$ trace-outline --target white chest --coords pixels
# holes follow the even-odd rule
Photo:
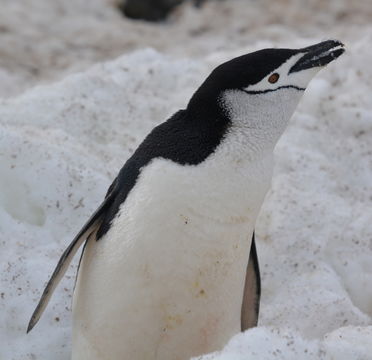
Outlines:
[[[107,235],[97,242],[89,242],[84,254],[74,298],[74,359],[107,359],[114,360],[139,359],[185,360],[192,356],[220,348],[232,335],[240,330],[240,317],[245,275],[254,223],[271,179],[271,156],[259,162],[249,162],[239,155],[226,159],[226,154],[216,152],[212,157],[197,166],[182,166],[163,159],[156,159],[143,170],[135,187],[126,200]],[[85,344],[94,342],[93,338],[98,341],[96,350]],[[107,357],[101,354],[101,349],[107,349]],[[140,341],[146,333],[146,344]]]

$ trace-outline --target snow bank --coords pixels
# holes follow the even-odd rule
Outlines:
[[[24,2],[7,0],[1,2],[0,21],[0,97],[13,96],[36,84],[50,82],[62,78],[71,72],[82,71],[90,65],[114,58],[124,53],[150,46],[162,52],[175,55],[181,58],[190,57],[201,59],[217,52],[238,51],[248,46],[258,48],[272,43],[283,46],[295,46],[295,42],[300,38],[316,38],[316,41],[332,37],[345,39],[352,36],[358,40],[367,28],[371,28],[372,8],[370,0],[351,1],[347,0],[285,0],[280,1],[262,0],[243,0],[209,1],[199,10],[191,5],[192,1],[186,1],[172,16],[166,23],[153,24],[125,19],[116,8],[117,0],[28,0]]]
[[[52,86],[35,88],[22,96],[12,100],[3,100],[0,104],[0,141],[1,145],[0,160],[0,281],[1,285],[0,312],[0,359],[67,359],[69,354],[71,297],[76,267],[76,262],[57,291],[39,326],[26,336],[25,331],[27,322],[46,282],[64,248],[102,199],[114,176],[133,150],[154,125],[163,120],[183,105],[206,73],[205,65],[186,60],[174,61],[152,50],[144,50],[108,63],[100,64],[85,73],[72,76]]]
[[[363,328],[350,326],[341,328],[325,336],[324,340],[309,340],[305,339],[298,333],[286,328],[260,327],[249,330],[232,338],[223,351],[196,358],[192,360],[270,360],[274,359],[279,360],[348,360],[352,359],[365,360],[371,359],[372,355],[372,344],[371,340],[372,332],[372,326]]]
[[[0,360],[41,359],[68,360],[70,344],[70,309],[76,262],[71,267],[37,327],[29,335],[25,334],[27,323],[42,289],[63,250],[100,201],[114,176],[133,150],[152,127],[183,106],[213,65],[240,52],[285,43],[286,30],[283,26],[277,40],[263,36],[263,41],[250,44],[208,54],[208,60],[173,59],[148,48],[122,57],[114,61],[100,63],[87,71],[70,76],[55,84],[37,87],[14,99],[0,101]],[[268,195],[257,225],[258,250],[261,268],[263,290],[259,327],[235,336],[222,352],[204,356],[202,360],[279,359],[314,359],[363,360],[372,359],[372,236],[371,217],[372,189],[372,70],[370,66],[372,31],[365,28],[346,39],[347,53],[319,74],[309,87],[288,129],[276,149],[277,159],[272,189]],[[308,45],[321,39],[293,38],[290,46]]]

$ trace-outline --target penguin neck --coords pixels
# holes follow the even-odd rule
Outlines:
[[[225,91],[222,95],[221,100],[225,112],[230,121],[230,123],[226,137],[234,137],[234,141],[238,142],[241,146],[241,150],[246,149],[248,154],[252,159],[261,157],[273,152],[274,148],[280,137],[286,128],[302,94],[295,90],[290,90],[283,91],[280,95],[275,92],[264,94],[252,95],[248,95],[240,91],[234,90]]]
[[[194,122],[201,127],[205,126],[216,129],[216,133],[221,131],[221,129],[226,129],[230,122],[228,115],[225,110],[221,103],[219,93],[213,94],[207,92],[202,86],[191,98],[186,109],[190,120],[196,121]]]

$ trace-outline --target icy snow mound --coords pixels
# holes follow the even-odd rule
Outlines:
[[[71,297],[76,269],[76,261],[71,267],[66,280],[62,282],[38,326],[27,336],[25,332],[27,323],[46,282],[63,250],[102,200],[106,190],[122,165],[146,134],[158,123],[183,106],[207,71],[205,65],[186,60],[172,60],[152,50],[144,50],[111,62],[97,65],[87,72],[71,76],[52,86],[38,87],[15,99],[0,101],[0,173],[0,285],[0,359],[47,359],[60,360],[69,358]]]
[[[372,105],[370,99],[372,84],[372,70],[369,65],[371,33],[349,47],[345,55],[318,75],[306,92],[299,108],[277,148],[277,164],[272,189],[267,198],[257,226],[258,249],[262,276],[263,293],[259,327],[235,336],[222,352],[206,356],[202,359],[372,359],[371,343],[372,289],[372,232],[370,211],[372,199]],[[16,99],[0,101],[0,173],[0,352],[0,359],[38,359],[68,360],[70,349],[70,310],[76,263],[72,264],[66,278],[60,285],[40,322],[29,335],[25,334],[27,323],[40,294],[62,251],[102,199],[107,188],[118,170],[150,129],[187,103],[188,98],[208,73],[209,67],[200,61],[177,60],[166,57],[152,50],[143,50],[110,62],[98,64],[86,72],[70,76],[57,84],[35,88]],[[227,53],[209,57],[212,63]]]
[[[367,360],[372,358],[372,344],[371,340],[372,332],[372,326],[363,328],[357,327],[347,327],[341,328],[325,336],[324,341],[314,340],[306,340],[300,334],[284,328],[259,327],[247,331],[232,338],[223,351],[192,359],[194,360],[273,360],[271,359],[281,360]]]
[[[347,0],[288,0],[282,1],[260,0],[205,1],[201,8],[197,9],[192,5],[193,1],[187,1],[175,11],[166,23],[156,25],[124,18],[116,6],[120,0],[53,0],[28,0],[26,1],[1,1],[0,22],[0,42],[1,46],[0,69],[0,97],[13,96],[39,83],[63,78],[68,73],[79,71],[94,63],[104,61],[135,50],[150,46],[162,52],[197,58],[202,58],[217,51],[231,51],[247,46],[255,46],[258,39],[271,41],[283,46],[293,45],[298,38],[312,36],[318,40],[331,37],[344,38],[352,34],[359,39],[362,29],[371,28],[372,5],[370,0],[351,1]]]

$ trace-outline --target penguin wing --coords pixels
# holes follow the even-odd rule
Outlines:
[[[117,180],[116,178],[109,188],[104,200],[75,237],[63,253],[56,267],[45,288],[37,306],[32,315],[27,328],[27,334],[35,326],[45,309],[54,291],[67,270],[69,265],[80,246],[86,241],[93,232],[97,230],[101,223],[105,213],[114,200],[116,195]]]
[[[260,300],[261,289],[260,278],[259,266],[255,242],[255,236],[253,232],[253,234],[249,259],[247,269],[245,283],[242,306],[241,315],[241,330],[244,331],[248,329],[257,325],[258,319]]]

